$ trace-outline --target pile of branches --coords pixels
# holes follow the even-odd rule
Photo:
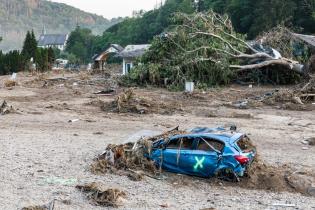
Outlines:
[[[315,78],[311,77],[312,78],[308,81],[298,85],[294,88],[287,88],[277,89],[273,91],[268,92],[261,96],[256,96],[232,103],[232,107],[241,108],[255,107],[259,106],[266,105],[276,106],[283,109],[287,109],[301,111],[310,111],[315,110],[315,106],[313,104],[315,101]]]
[[[152,137],[139,139],[136,143],[128,143],[120,145],[116,145],[112,144],[108,145],[104,152],[97,157],[91,167],[91,171],[95,174],[104,174],[109,172],[116,174],[126,175],[133,180],[137,181],[142,179],[141,174],[135,172],[138,170],[144,171],[154,175],[161,172],[161,168],[157,168],[154,162],[147,158],[150,154],[152,150],[152,143],[157,140],[162,139],[167,139],[172,136],[185,133],[185,131],[179,131],[178,127],[159,135]]]
[[[284,89],[276,92],[270,97],[265,99],[264,102],[268,104],[273,104],[276,102],[286,104],[291,103],[301,105],[303,105],[311,103],[315,101],[315,78],[313,78],[304,84],[298,85],[296,88],[292,89]]]
[[[173,18],[175,25],[166,33],[155,38],[150,49],[141,60],[146,64],[137,68],[133,73],[132,78],[150,83],[161,84],[161,83],[182,84],[188,80],[211,85],[226,84],[232,80],[237,79],[239,75],[249,74],[257,70],[266,71],[273,69],[269,74],[273,74],[277,73],[279,78],[282,74],[305,75],[304,67],[297,61],[293,60],[289,53],[287,58],[277,54],[272,49],[267,52],[263,43],[257,48],[254,43],[247,42],[244,35],[236,33],[228,16],[224,15],[220,15],[212,11],[205,13],[196,13],[191,15],[180,13],[175,14]],[[286,51],[291,45],[287,42],[281,42],[281,51]],[[281,31],[281,36],[274,37],[275,39],[282,38],[286,31]],[[278,44],[273,40],[267,40],[266,43]],[[272,33],[266,36],[271,36]]]
[[[101,108],[103,111],[107,111],[121,113],[125,113],[148,114],[153,113],[166,114],[170,114],[178,110],[179,112],[181,109],[181,104],[180,104],[173,102],[162,102],[147,97],[143,97],[136,94],[133,89],[130,88],[125,90],[120,94],[118,95],[114,101],[107,103],[102,104]]]

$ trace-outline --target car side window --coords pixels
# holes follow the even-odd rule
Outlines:
[[[192,150],[193,148],[193,142],[194,142],[192,138],[189,138],[185,137],[180,140],[182,140],[181,149],[182,150]]]
[[[224,147],[224,144],[218,141],[211,139],[209,139],[199,138],[199,143],[197,149],[198,150],[206,151],[211,152],[222,151]],[[212,146],[209,146],[210,145]]]
[[[182,137],[183,138],[174,139],[169,142],[166,148],[169,149],[178,149],[180,148],[182,150],[192,150],[193,148],[193,140],[192,138]]]
[[[209,139],[205,138],[205,142],[206,141],[215,149],[219,151],[222,151],[224,148],[224,143],[221,142],[213,139]]]
[[[199,143],[197,149],[197,150],[208,151],[214,151],[204,140],[200,139],[199,138]]]
[[[174,139],[170,140],[170,141],[166,147],[166,149],[178,149],[180,144],[180,139]]]

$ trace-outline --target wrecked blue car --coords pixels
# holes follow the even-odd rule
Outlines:
[[[236,133],[232,131],[227,131],[223,128],[197,128],[192,130],[189,134],[179,135],[172,136],[166,139],[161,139],[153,142],[152,150],[148,157],[150,159],[154,161],[157,166],[171,172],[203,177],[209,177],[216,176],[231,181],[239,181],[239,178],[245,175],[248,168],[254,159],[256,154],[256,150],[247,136],[241,133]]]

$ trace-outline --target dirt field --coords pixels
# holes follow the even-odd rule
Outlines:
[[[183,129],[199,126],[215,126],[235,124],[252,139],[257,146],[261,159],[274,166],[280,167],[286,165],[297,170],[315,170],[315,147],[302,144],[303,139],[315,136],[315,111],[290,111],[266,106],[241,110],[221,105],[246,97],[258,95],[275,88],[273,87],[256,87],[252,88],[236,86],[222,89],[217,89],[191,96],[178,92],[170,92],[160,89],[134,89],[135,93],[145,97],[152,97],[154,101],[168,103],[172,101],[177,103],[178,107],[173,113],[123,114],[101,111],[100,103],[112,101],[116,96],[100,96],[92,93],[105,89],[109,82],[97,76],[87,76],[76,74],[51,74],[45,76],[46,83],[42,77],[18,74],[18,87],[8,88],[0,87],[0,103],[4,100],[15,109],[15,113],[0,116],[0,180],[0,209],[20,209],[26,206],[47,204],[56,198],[55,209],[105,209],[89,203],[82,193],[75,189],[75,185],[96,181],[110,187],[114,187],[125,191],[127,195],[119,209],[235,209],[315,209],[315,198],[293,192],[249,189],[223,182],[217,183],[207,180],[179,175],[164,174],[172,178],[167,181],[146,177],[140,182],[131,181],[127,177],[109,174],[104,176],[95,175],[90,172],[89,167],[95,156],[103,151],[108,143],[122,143],[135,133],[142,130],[164,131],[178,125]],[[0,85],[9,77],[0,77]],[[282,206],[286,204],[294,207]],[[53,80],[47,78],[58,78]]]

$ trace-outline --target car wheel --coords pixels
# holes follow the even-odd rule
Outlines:
[[[240,180],[239,176],[231,169],[229,168],[224,168],[226,169],[221,169],[217,174],[218,179],[225,180],[223,181],[235,182],[239,182]]]

